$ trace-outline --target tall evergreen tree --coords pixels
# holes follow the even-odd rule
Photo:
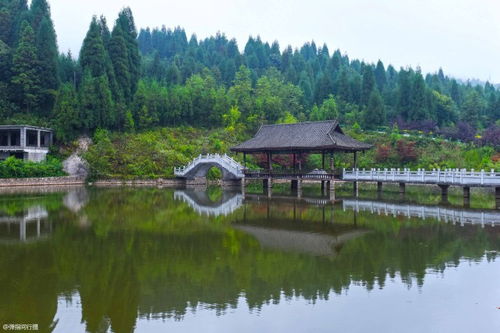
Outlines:
[[[121,93],[129,101],[132,99],[131,76],[129,69],[129,61],[128,50],[121,25],[116,24],[113,30],[111,39],[109,43],[109,57],[113,65],[115,77]]]
[[[68,142],[77,137],[78,131],[82,128],[82,124],[80,122],[79,111],[78,109],[79,105],[76,91],[74,87],[71,83],[66,83],[60,87],[52,114],[56,137],[63,142]]]
[[[375,71],[374,70],[375,80],[378,88],[381,93],[384,89],[387,83],[387,79],[385,67],[380,59],[377,63]]]
[[[363,69],[362,79],[362,83],[361,102],[363,105],[367,105],[369,101],[371,94],[375,87],[375,77],[372,69],[370,65],[365,65]]]
[[[97,77],[102,75],[106,75],[106,51],[102,40],[100,24],[95,16],[92,19],[90,26],[82,45],[79,59],[81,67],[84,72],[88,69],[92,77]]]
[[[416,121],[428,119],[428,108],[425,83],[422,74],[418,70],[414,75],[413,79],[412,90],[411,102],[409,112],[409,120]]]
[[[368,105],[363,115],[364,115],[363,119],[366,128],[374,128],[384,124],[386,120],[386,116],[385,107],[381,96],[377,89],[374,89],[371,94],[369,100]]]
[[[40,106],[42,114],[46,115],[50,114],[54,104],[57,90],[59,85],[58,64],[58,54],[55,31],[50,16],[46,17],[43,17],[40,23],[36,38],[36,42],[38,61],[38,73],[40,80]]]
[[[14,94],[17,102],[26,112],[30,112],[37,107],[39,98],[38,95],[40,91],[40,80],[38,74],[38,63],[37,50],[35,44],[35,38],[33,29],[27,21],[23,21],[21,31],[20,40],[13,56],[12,73],[13,74],[11,82],[12,82]]]
[[[117,20],[116,24],[121,26],[123,33],[124,38],[127,46],[127,52],[129,60],[128,68],[130,75],[130,89],[132,96],[137,89],[138,82],[140,78],[141,70],[141,59],[140,57],[137,39],[137,32],[133,16],[131,9],[127,7],[120,12]],[[184,47],[187,47],[187,39],[184,43]],[[184,40],[185,38],[185,32],[184,34]]]

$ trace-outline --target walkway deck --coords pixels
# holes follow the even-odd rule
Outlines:
[[[493,171],[495,170],[487,171],[482,170],[478,172],[473,169],[469,171],[463,169],[461,170],[456,169],[438,170],[427,171],[422,169],[416,171],[412,171],[408,169],[379,169],[361,170],[357,169],[349,170],[343,169],[342,179],[347,181],[390,182],[413,184],[426,184],[449,185],[465,186],[470,187],[476,186],[483,187],[500,187],[500,173]]]

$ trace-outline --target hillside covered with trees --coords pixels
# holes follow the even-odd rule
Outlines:
[[[384,131],[397,125],[397,129],[420,131],[481,146],[500,147],[500,92],[490,82],[482,85],[461,82],[445,75],[442,70],[432,74],[423,74],[420,69],[404,68],[397,69],[380,61],[374,64],[352,59],[338,51],[310,42],[297,49],[264,42],[258,37],[251,37],[243,48],[221,33],[201,40],[194,35],[188,37],[182,28],[145,28],[138,31],[130,8],[123,9],[111,25],[103,17],[93,17],[79,54],[60,54],[47,0],[33,0],[29,6],[26,0],[0,0],[0,123],[28,123],[54,127],[59,143],[67,143],[82,134],[92,135],[98,128],[116,132],[142,132],[161,127],[193,127],[203,130],[224,129],[243,138],[254,133],[261,124],[338,118],[346,128]]]

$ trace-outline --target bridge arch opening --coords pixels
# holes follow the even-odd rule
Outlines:
[[[215,165],[212,165],[206,172],[206,179],[209,181],[219,181],[223,179],[223,172],[221,168]]]

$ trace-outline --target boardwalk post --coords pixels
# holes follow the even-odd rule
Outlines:
[[[399,183],[399,193],[402,195],[406,194],[405,193],[405,184],[406,183],[403,182]]]
[[[448,191],[449,185],[445,185],[441,184],[437,186],[439,186],[441,190],[441,201],[445,203],[448,202]]]
[[[464,188],[463,186],[463,191],[464,205],[465,207],[469,207],[470,205],[470,187],[466,186]]]
[[[499,209],[500,211],[500,187],[496,187],[495,190],[496,205],[496,209]]]

